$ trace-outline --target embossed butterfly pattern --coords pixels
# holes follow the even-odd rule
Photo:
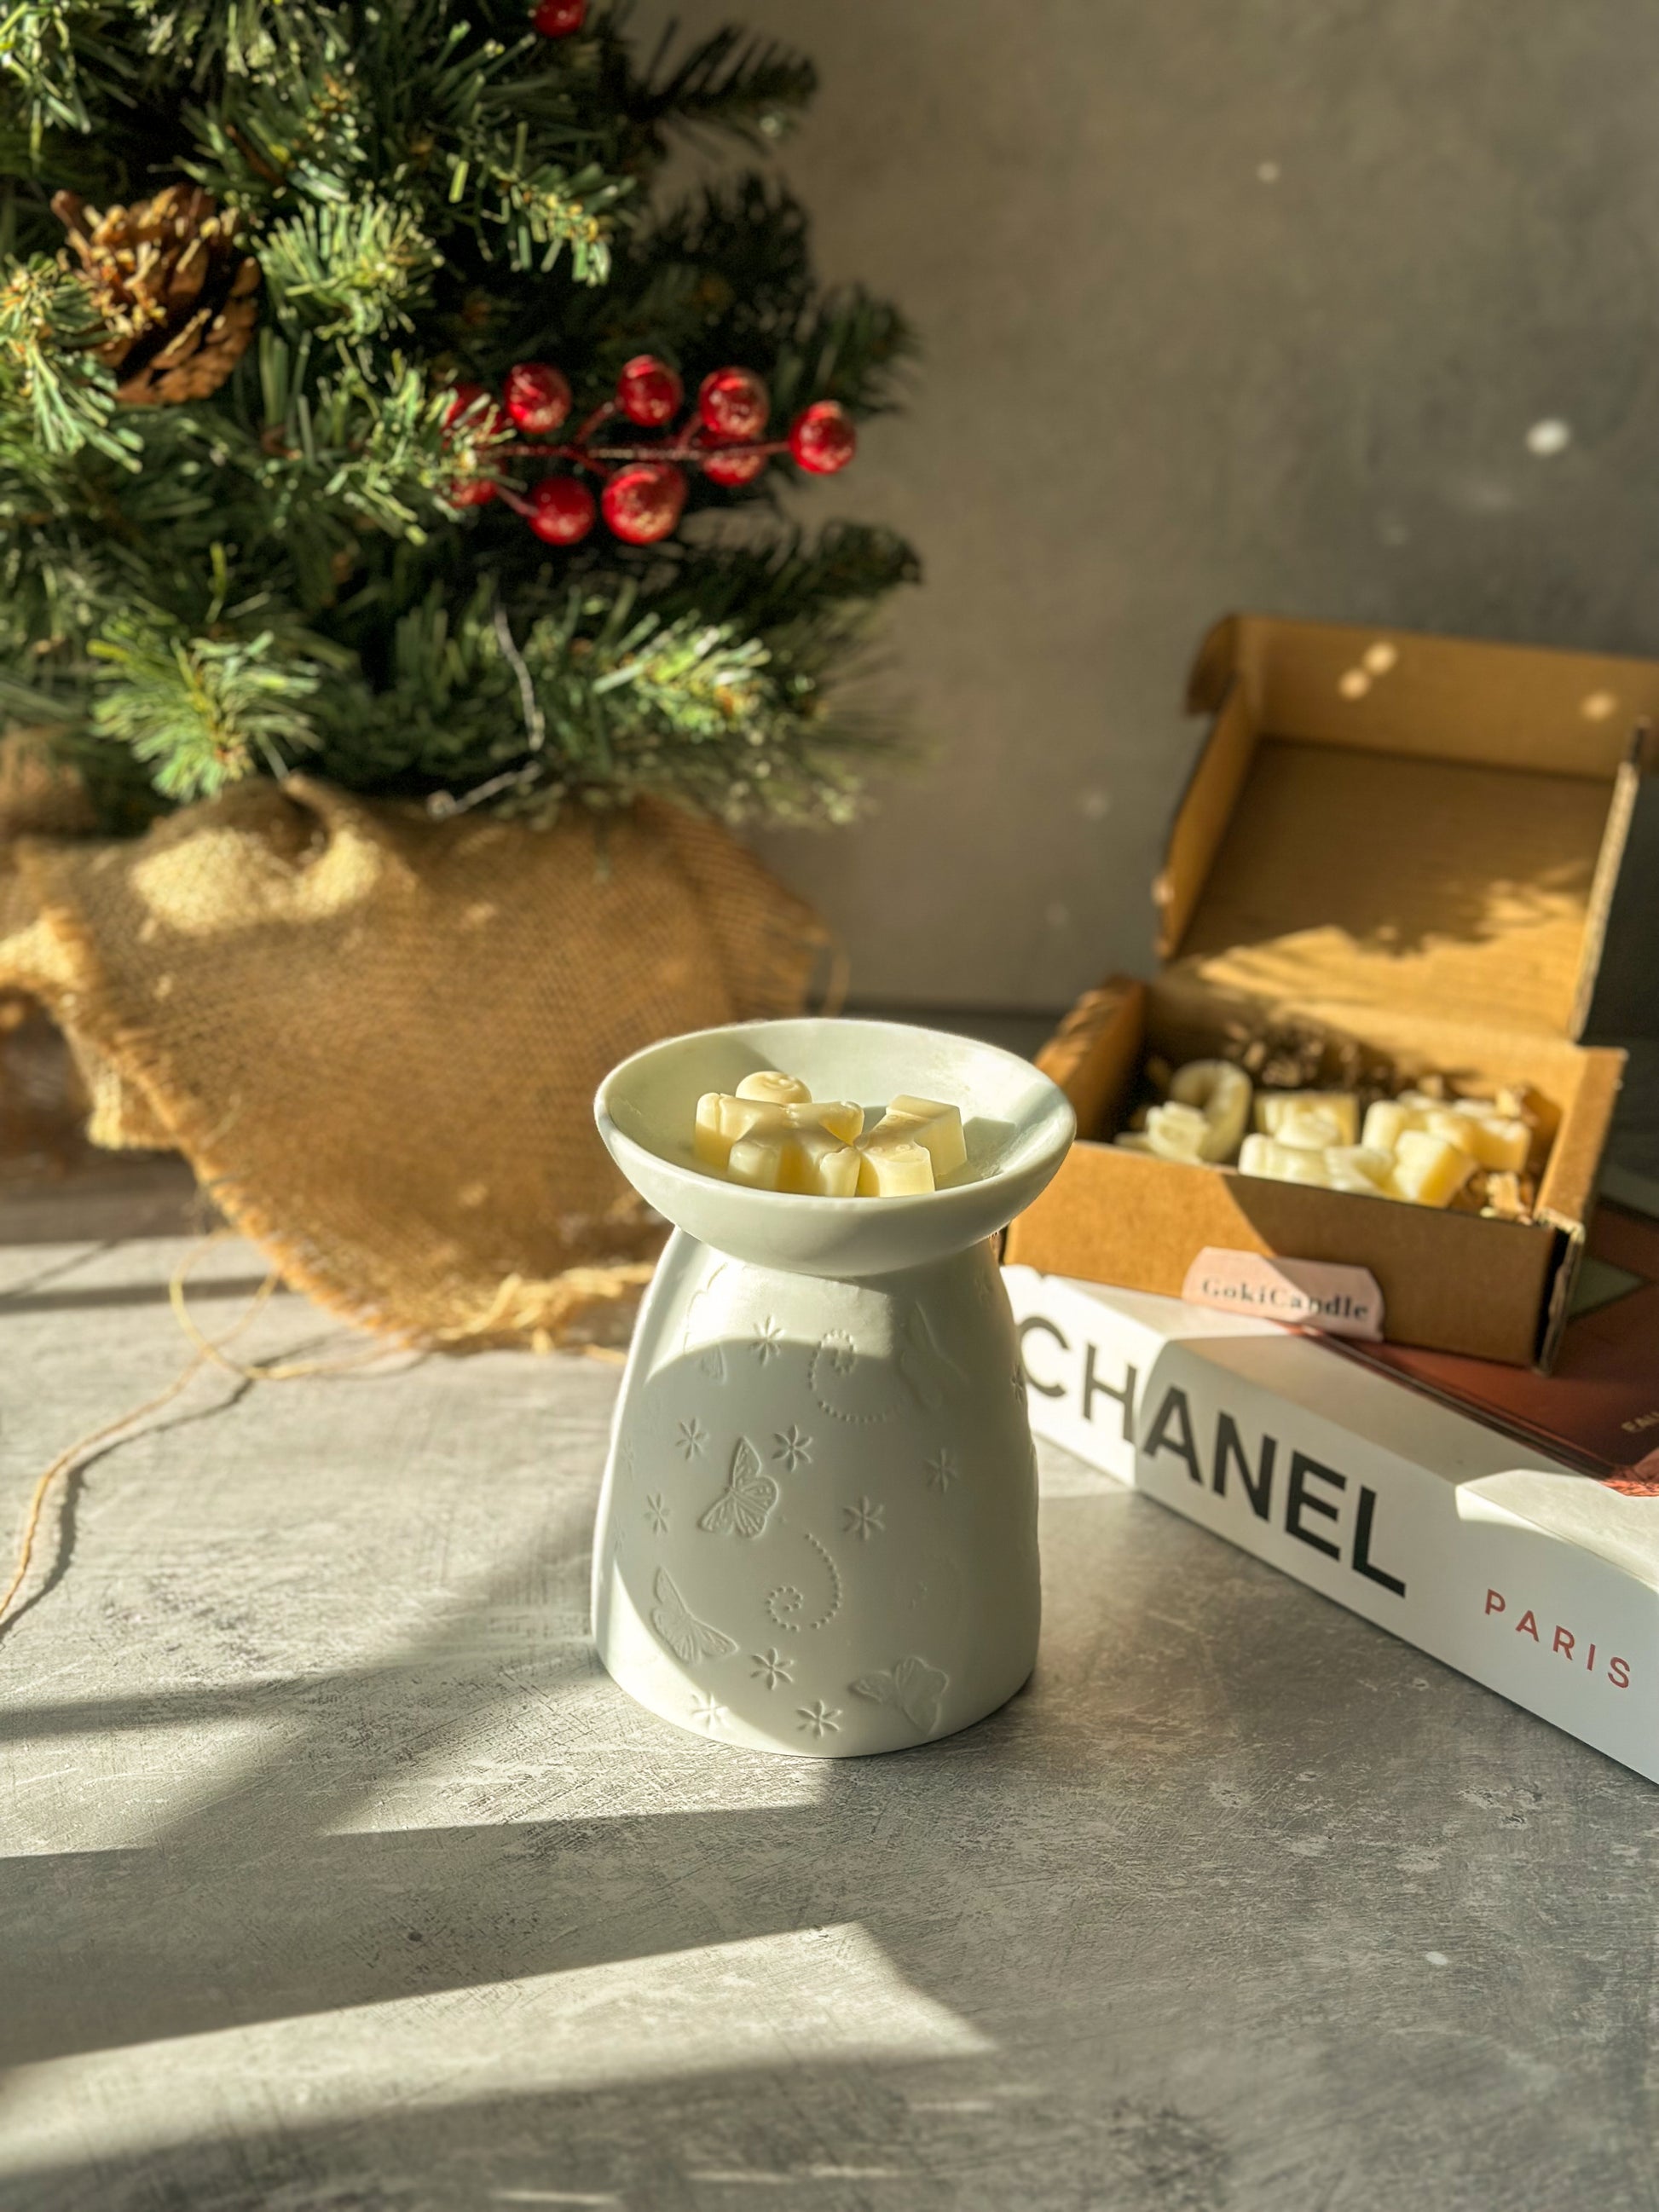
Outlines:
[[[856,1695],[902,1711],[914,1725],[926,1733],[933,1733],[939,1726],[941,1699],[950,1680],[947,1674],[914,1655],[901,1659],[891,1669],[872,1673],[859,1678],[848,1686]]]
[[[735,1641],[692,1613],[667,1571],[659,1569],[653,1584],[657,1602],[650,1614],[653,1627],[678,1657],[688,1664],[721,1658],[738,1650]]]
[[[757,1452],[746,1438],[738,1437],[725,1492],[701,1516],[698,1525],[705,1532],[717,1534],[730,1532],[751,1540],[761,1534],[780,1495],[776,1480],[763,1471]]]

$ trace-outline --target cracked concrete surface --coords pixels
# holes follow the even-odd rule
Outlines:
[[[647,2212],[1374,2212],[1374,2207],[1650,2206],[1656,1796],[1650,1785],[1153,1506],[1046,1454],[1044,1642],[1032,1686],[979,1729],[912,1754],[828,1765],[736,1753],[666,1729],[614,1691],[586,1644],[586,1547],[616,1374],[597,1363],[495,1355],[251,1389],[216,1375],[76,1480],[56,1569],[0,1640],[4,1785],[0,2204],[25,2212],[444,2212],[500,2205],[593,2205]],[[164,1285],[185,1239],[154,1207],[129,1237],[108,1207],[78,1240],[67,1201],[12,1203],[1,1254],[0,1454],[9,1496],[76,1430],[156,1389],[183,1356]],[[258,1259],[228,1244],[201,1267],[200,1312],[218,1326],[241,1310]],[[248,1339],[261,1353],[339,1340],[317,1314],[281,1297]]]

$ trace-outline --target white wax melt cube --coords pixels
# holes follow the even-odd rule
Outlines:
[[[1422,1093],[1407,1092],[1398,1099],[1375,1103],[1366,1115],[1364,1139],[1365,1145],[1395,1151],[1406,1133],[1426,1133],[1468,1155],[1474,1162],[1492,1170],[1516,1171],[1524,1166],[1530,1148],[1531,1131],[1525,1121],[1498,1114],[1487,1102],[1477,1100],[1441,1101]]]
[[[737,1085],[735,1097],[746,1101],[759,1101],[779,1105],[791,1105],[811,1103],[810,1089],[801,1079],[776,1070],[755,1071],[743,1079]]]
[[[883,1118],[866,1140],[866,1145],[896,1139],[921,1144],[932,1161],[935,1186],[966,1164],[966,1148],[959,1109],[955,1106],[902,1094],[891,1098]]]
[[[1473,1152],[1468,1138],[1471,1126],[1446,1103],[1417,1093],[1404,1093],[1398,1098],[1376,1102],[1367,1110],[1363,1140],[1367,1146],[1394,1151],[1405,1133],[1430,1133],[1462,1151]]]
[[[729,1179],[752,1187],[802,1194],[853,1197],[858,1189],[860,1153],[825,1128],[779,1121],[763,1124],[732,1145],[726,1171]]]
[[[1395,1160],[1388,1152],[1357,1145],[1327,1147],[1322,1157],[1333,1188],[1366,1194],[1393,1195],[1389,1187]]]
[[[1330,1188],[1332,1182],[1321,1151],[1287,1145],[1256,1132],[1243,1139],[1237,1164],[1242,1173],[1250,1176]]]
[[[743,1120],[730,1110],[740,1103],[727,1094],[712,1092],[700,1096],[696,1110],[694,1145],[698,1158],[708,1166],[722,1170],[726,1167],[733,1142],[744,1133],[751,1121],[762,1118],[758,1109],[753,1115]]]
[[[1257,1092],[1255,1102],[1255,1121],[1257,1131],[1293,1144],[1305,1139],[1288,1133],[1285,1125],[1307,1126],[1305,1117],[1316,1115],[1324,1123],[1334,1125],[1334,1133],[1320,1141],[1351,1148],[1359,1142],[1358,1101],[1352,1093],[1308,1091]]]
[[[848,1146],[854,1143],[862,1133],[865,1110],[854,1103],[842,1102],[818,1103],[785,1109],[793,1127],[802,1128],[820,1127]]]
[[[805,1084],[780,1070],[757,1070],[740,1080],[736,1094],[707,1093],[698,1101],[694,1135],[695,1150],[702,1164],[746,1186],[785,1193],[836,1197],[905,1195],[929,1192],[966,1164],[966,1147],[958,1108],[906,1094],[894,1097],[878,1124],[865,1135],[863,1108],[847,1102],[812,1102]]]
[[[1202,1110],[1188,1103],[1174,1102],[1152,1107],[1147,1114],[1145,1134],[1152,1151],[1160,1158],[1176,1162],[1195,1164],[1205,1161],[1210,1127]]]
[[[1395,1195],[1418,1204],[1444,1208],[1473,1172],[1476,1163],[1472,1155],[1427,1129],[1407,1129],[1401,1133],[1395,1149],[1391,1185]]]
[[[1216,1164],[1233,1159],[1249,1124],[1253,1086],[1249,1075],[1234,1063],[1212,1060],[1188,1062],[1176,1070],[1170,1081],[1170,1105],[1153,1109],[1148,1116],[1148,1131],[1152,1133],[1155,1116],[1163,1116],[1159,1125],[1167,1143],[1175,1147],[1165,1157],[1200,1159]],[[1192,1154],[1182,1149],[1193,1138],[1193,1125],[1182,1117],[1196,1110],[1202,1126],[1196,1138],[1197,1151]],[[1154,1149],[1162,1149],[1157,1134],[1153,1135]]]
[[[733,1145],[756,1129],[779,1120],[783,1109],[768,1101],[738,1099],[732,1095],[715,1092],[700,1097],[696,1109],[694,1143],[698,1156],[706,1164],[724,1170]]]
[[[1411,1109],[1395,1100],[1378,1100],[1368,1108],[1364,1119],[1361,1141],[1364,1147],[1392,1153],[1400,1136],[1407,1130],[1415,1126]]]
[[[915,1139],[895,1134],[879,1141],[876,1132],[859,1150],[859,1195],[877,1197],[900,1196],[931,1192],[936,1188],[933,1159],[926,1146]]]
[[[752,1188],[777,1190],[781,1188],[787,1151],[790,1144],[790,1132],[770,1126],[737,1139],[730,1146],[724,1169],[728,1180]]]
[[[746,1099],[726,1094],[709,1093],[699,1098],[693,1144],[700,1161],[718,1170],[726,1170],[733,1147],[742,1139],[770,1136],[781,1142],[793,1131],[816,1128],[827,1131],[843,1144],[850,1144],[860,1134],[863,1121],[863,1109],[848,1102],[825,1102],[781,1105],[767,1100]]]
[[[1360,1194],[1392,1196],[1389,1178],[1396,1163],[1389,1153],[1358,1146],[1330,1146],[1321,1147],[1288,1143],[1255,1133],[1245,1139],[1238,1164],[1243,1173]]]
[[[1297,1148],[1322,1151],[1342,1147],[1346,1143],[1341,1119],[1320,1107],[1303,1105],[1279,1116],[1274,1135],[1277,1142]]]
[[[1460,1100],[1455,1108],[1455,1119],[1462,1124],[1461,1147],[1470,1152],[1479,1164],[1492,1170],[1517,1172],[1524,1167],[1530,1150],[1532,1132],[1525,1120],[1499,1113],[1487,1101]]]
[[[835,1197],[853,1197],[859,1192],[861,1158],[860,1151],[824,1129],[808,1129],[794,1132],[785,1151],[782,1182],[779,1187],[791,1192]]]

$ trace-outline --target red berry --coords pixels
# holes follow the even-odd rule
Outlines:
[[[714,372],[702,381],[698,396],[698,411],[701,422],[712,436],[726,441],[737,441],[757,439],[764,434],[769,410],[769,398],[763,380],[750,370],[729,366]]]
[[[532,27],[544,37],[562,38],[573,34],[582,27],[586,10],[586,0],[541,0],[530,16]]]
[[[589,533],[596,519],[596,502],[588,487],[578,478],[565,474],[544,477],[535,484],[529,495],[530,512],[526,517],[530,528],[546,543],[562,545],[574,544]]]
[[[665,463],[634,464],[621,470],[606,483],[601,500],[605,520],[615,535],[627,543],[642,544],[658,542],[673,532],[684,508],[687,493],[686,480],[679,470]]]
[[[493,479],[484,477],[471,477],[455,480],[447,487],[446,495],[451,504],[462,507],[482,506],[495,499],[499,487]]]
[[[796,419],[790,432],[789,443],[792,454],[801,467],[812,473],[834,474],[847,466],[855,455],[857,439],[856,428],[842,406],[833,401],[819,401],[807,407]]]
[[[640,355],[630,359],[620,372],[617,390],[617,402],[629,419],[641,427],[658,428],[670,421],[681,405],[684,391],[682,381],[672,368],[651,355]]]
[[[557,368],[540,362],[517,364],[507,371],[503,388],[507,412],[519,428],[530,434],[546,434],[556,430],[568,416],[574,400],[568,381]]]
[[[700,456],[702,472],[710,482],[726,487],[738,487],[753,481],[765,468],[768,456],[759,453],[726,452],[716,449]]]

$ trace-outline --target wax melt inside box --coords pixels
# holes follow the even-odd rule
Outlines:
[[[1080,1139],[1049,1189],[1009,1231],[1006,1258],[1044,1271],[1176,1296],[1205,1249],[1360,1266],[1376,1278],[1390,1340],[1547,1366],[1565,1314],[1626,1055],[1579,1046],[1659,695],[1656,663],[1240,616],[1212,631],[1193,670],[1189,702],[1213,720],[1176,814],[1154,892],[1164,966],[1150,983],[1117,975],[1079,1002],[1039,1059],[1076,1108]],[[1443,1211],[1138,1155],[1113,1147],[1150,1054],[1170,1062],[1237,1053],[1241,1036],[1291,1029],[1328,1041],[1334,1058],[1358,1049],[1402,1083],[1439,1074],[1461,1093],[1531,1084],[1556,1124],[1528,1220]]]

